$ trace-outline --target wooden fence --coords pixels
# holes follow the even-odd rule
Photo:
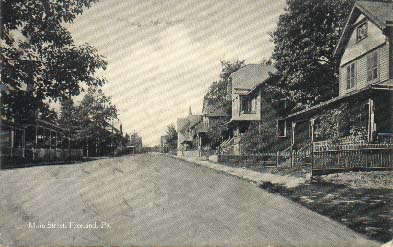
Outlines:
[[[323,147],[321,146],[314,147],[313,151],[312,160],[313,167],[312,171],[313,175],[321,175],[338,172],[349,171],[374,170],[384,170],[393,169],[393,144],[353,144],[351,145],[328,145]]]

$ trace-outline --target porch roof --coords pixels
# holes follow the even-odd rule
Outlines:
[[[318,111],[325,108],[344,101],[348,99],[368,93],[374,91],[381,91],[379,90],[388,91],[392,91],[393,93],[393,86],[388,80],[387,83],[377,84],[373,84],[359,90],[354,91],[345,95],[336,97],[327,101],[323,102],[319,104],[300,111],[290,114],[285,118],[283,119],[288,120],[300,117],[303,115],[311,114],[315,114]]]
[[[23,130],[25,127],[23,125],[15,123],[15,122],[3,119],[0,119],[0,126],[5,127],[16,129]]]

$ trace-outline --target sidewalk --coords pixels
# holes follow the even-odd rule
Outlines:
[[[373,172],[332,174],[324,177],[317,183],[309,183],[309,177],[302,177],[280,174],[273,174],[265,171],[260,172],[238,167],[231,167],[195,158],[175,157],[175,158],[191,162],[195,164],[226,173],[249,181],[271,193],[278,194],[287,198],[313,211],[330,218],[344,225],[353,230],[381,243],[391,240],[391,209],[392,201],[391,197],[392,189],[391,183],[388,182],[391,177],[391,172]]]
[[[229,174],[249,181],[259,185],[266,182],[269,182],[273,184],[279,184],[288,188],[296,187],[309,181],[308,179],[300,178],[292,176],[267,173],[262,173],[255,171],[243,168],[231,167],[216,163],[206,160],[200,160],[194,157],[184,157],[169,155],[175,158],[194,163],[202,166]]]

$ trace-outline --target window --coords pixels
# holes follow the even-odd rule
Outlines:
[[[346,68],[346,81],[347,89],[350,89],[354,87],[356,83],[355,72],[355,63],[350,63]]]
[[[253,97],[251,101],[251,112],[254,112],[252,113],[256,112],[257,106],[257,101],[256,97]]]
[[[277,137],[286,137],[287,132],[286,127],[286,121],[285,119],[284,119],[277,120]]]
[[[368,27],[367,22],[365,22],[361,24],[357,27],[356,35],[357,33],[356,39],[358,42],[364,39],[368,36]]]
[[[240,101],[241,99],[241,112],[244,113],[255,113],[257,109],[257,97],[247,96],[241,96]]]
[[[251,112],[251,100],[249,96],[241,96],[240,101],[241,99],[241,112],[247,113]]]
[[[209,118],[206,116],[204,116],[203,119],[204,127],[207,128],[209,127]]]
[[[378,68],[378,53],[377,51],[373,51],[367,58],[367,80],[369,81],[373,81],[377,79],[378,79],[379,75]]]

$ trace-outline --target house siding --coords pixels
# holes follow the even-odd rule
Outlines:
[[[349,41],[341,61],[339,76],[340,81],[339,90],[339,95],[342,96],[352,91],[361,89],[372,83],[385,81],[389,79],[389,47],[386,40],[386,37],[379,28],[369,21],[368,21],[368,37],[358,42],[356,40],[356,27],[354,30]],[[378,51],[379,80],[371,82],[367,81],[367,56],[374,51]],[[355,63],[355,76],[356,86],[350,89],[347,89],[347,72],[346,68],[350,63]],[[363,17],[359,17],[358,22],[365,18]]]
[[[256,102],[256,109],[255,113],[241,113],[241,104],[240,97],[242,93],[245,93],[243,91],[239,90],[234,90],[234,92],[232,95],[232,120],[241,121],[257,121],[261,120],[261,89],[259,89],[257,93]]]

